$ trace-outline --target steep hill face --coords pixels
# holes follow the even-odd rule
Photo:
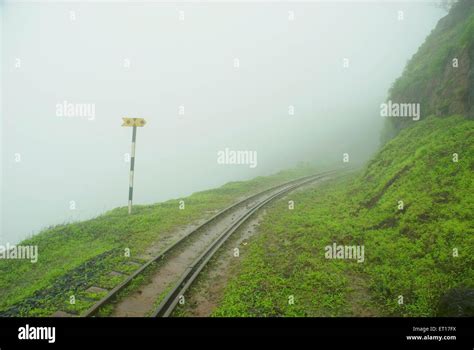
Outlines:
[[[401,77],[395,81],[389,93],[388,100],[398,103],[419,103],[420,105],[422,119],[431,115],[446,116],[457,114],[470,118],[474,118],[474,2],[470,0],[462,0],[453,6],[448,15],[442,18],[415,55],[409,61]],[[410,119],[400,118],[388,120],[383,137],[384,141],[396,135],[399,130],[414,122]]]

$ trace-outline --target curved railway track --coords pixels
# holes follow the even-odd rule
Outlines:
[[[235,210],[245,205],[246,209],[245,213],[232,222],[204,251],[191,265],[189,265],[172,289],[165,297],[157,309],[152,314],[153,317],[165,317],[170,315],[177,304],[181,295],[183,295],[199,274],[206,264],[214,254],[235,231],[255,213],[261,208],[273,200],[299,187],[332,174],[339,170],[335,170],[304,177],[276,186],[253,195],[238,202],[224,209],[172,244],[161,253],[141,266],[94,305],[81,315],[83,317],[90,317],[95,315],[100,309],[114,300],[118,293],[130,284],[132,280],[144,272],[151,264],[165,260],[166,257],[184,245],[194,236],[210,227],[218,220],[230,214]],[[260,197],[264,198],[249,208],[249,204],[259,199]]]

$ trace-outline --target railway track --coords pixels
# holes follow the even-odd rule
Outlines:
[[[238,202],[224,209],[172,244],[161,253],[141,266],[94,305],[81,315],[83,317],[90,317],[96,315],[100,309],[114,300],[118,293],[128,286],[132,280],[141,274],[152,264],[156,262],[164,261],[166,257],[179,249],[200,233],[213,226],[216,222],[224,217],[231,215],[236,210],[245,206],[245,212],[236,219],[232,218],[232,223],[217,236],[204,251],[185,270],[178,281],[171,290],[165,297],[157,309],[152,314],[153,317],[165,317],[170,315],[177,304],[181,295],[183,295],[196,278],[200,272],[215,253],[234,232],[256,212],[265,205],[277,198],[299,187],[332,174],[337,171],[330,171],[322,173],[303,177],[271,188],[253,195]]]

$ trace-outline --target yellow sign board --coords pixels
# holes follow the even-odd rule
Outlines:
[[[124,117],[122,126],[127,127],[143,127],[146,123],[145,119],[141,118],[128,118]]]

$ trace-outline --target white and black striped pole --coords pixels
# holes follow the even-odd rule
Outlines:
[[[123,118],[124,123],[121,125],[128,127],[133,127],[132,138],[131,154],[130,167],[129,188],[128,209],[128,214],[131,214],[132,209],[133,193],[133,185],[134,173],[135,161],[136,139],[136,135],[137,127],[143,127],[146,122],[143,118]]]
[[[133,193],[133,181],[134,173],[135,153],[136,132],[136,126],[133,126],[132,141],[131,152],[130,167],[129,188],[128,210],[128,214],[131,214],[132,207]]]

